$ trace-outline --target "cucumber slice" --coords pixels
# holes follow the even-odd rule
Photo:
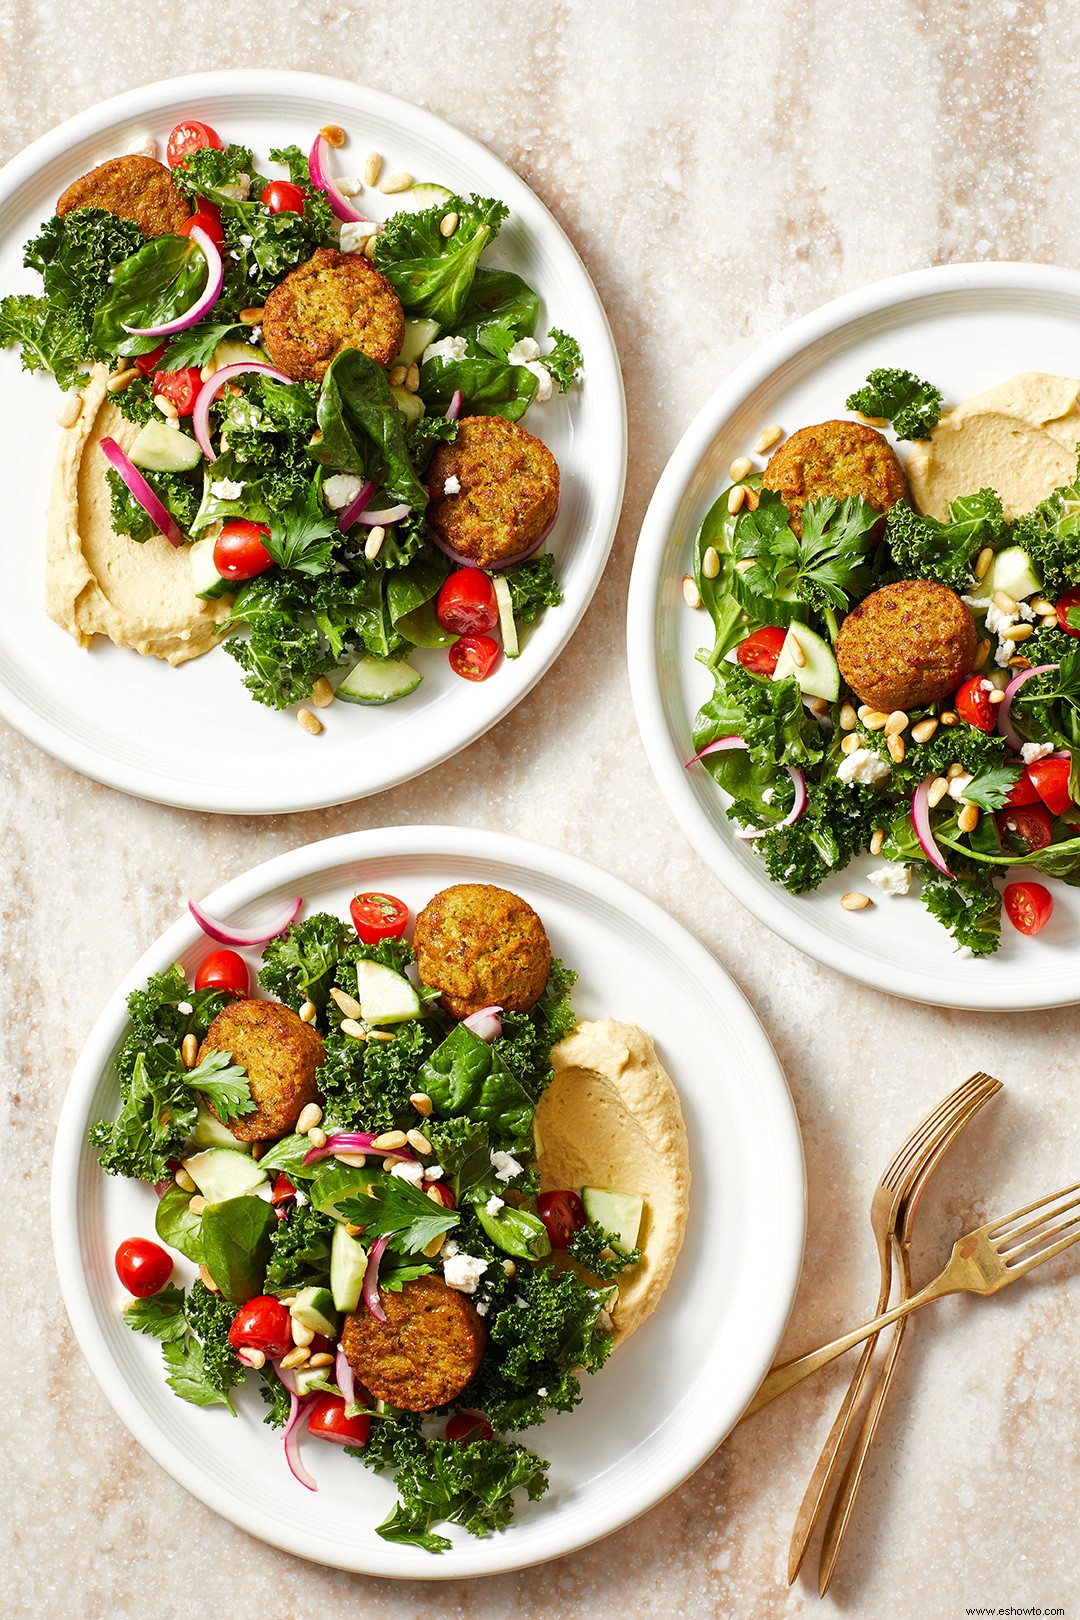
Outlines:
[[[333,1304],[341,1312],[352,1312],[358,1308],[367,1264],[367,1253],[362,1244],[348,1233],[344,1225],[339,1225],[335,1229],[332,1241],[330,1275]]]
[[[322,1287],[310,1286],[300,1290],[290,1308],[292,1318],[314,1332],[332,1339],[337,1338],[338,1326],[338,1317],[331,1291]]]
[[[212,357],[214,371],[222,369],[227,365],[243,363],[265,363],[269,357],[262,345],[238,339],[227,338],[219,342]]]
[[[424,402],[418,394],[410,392],[402,386],[394,385],[390,389],[400,412],[404,416],[407,426],[411,426],[424,417],[426,409]]]
[[[802,623],[793,620],[779,655],[773,678],[777,680],[793,676],[803,693],[833,702],[838,698],[840,678],[836,659],[827,641]],[[801,652],[804,662],[797,663],[794,653],[795,640]]]
[[[425,647],[445,647],[450,645],[456,638],[438,623],[435,599],[396,620],[395,628],[404,637],[416,646]]]
[[[439,332],[439,324],[432,319],[407,317],[404,322],[404,336],[396,363],[407,366],[414,362],[419,363],[425,350],[436,338]]]
[[[227,1127],[203,1104],[199,1105],[192,1139],[194,1146],[199,1149],[221,1148],[239,1152],[246,1155],[250,1153],[250,1146],[238,1142]]]
[[[213,1147],[184,1160],[183,1165],[203,1196],[211,1203],[221,1203],[250,1193],[267,1180],[267,1172],[246,1152],[235,1148]]]
[[[150,419],[140,430],[132,444],[128,455],[134,464],[146,470],[169,472],[189,471],[196,467],[202,459],[202,453],[196,441],[185,433],[169,427],[161,419]]]
[[[421,1003],[417,991],[407,978],[380,963],[362,960],[357,965],[357,996],[365,1023],[375,1025],[404,1023],[421,1015]]]
[[[322,1389],[328,1383],[334,1383],[334,1367],[330,1365],[315,1366],[303,1365],[292,1370],[298,1398],[303,1398]]]
[[[608,1190],[586,1186],[582,1188],[581,1199],[587,1216],[604,1230],[612,1234],[616,1240],[615,1246],[624,1252],[629,1252],[637,1246],[643,1211],[643,1198],[637,1195],[622,1194]]]
[[[193,543],[189,549],[188,556],[192,574],[192,581],[196,596],[202,599],[213,599],[228,594],[232,583],[221,576],[214,561],[214,549],[217,535],[208,535]]]
[[[319,1211],[343,1222],[349,1219],[338,1208],[339,1201],[349,1198],[364,1197],[372,1183],[381,1175],[381,1157],[375,1155],[374,1168],[345,1166],[332,1160],[323,1160],[307,1191],[312,1204]]]
[[[360,659],[346,675],[336,688],[336,696],[344,701],[361,704],[374,705],[388,703],[407,696],[420,684],[423,676],[403,660],[379,659],[369,654]]]
[[[1011,546],[997,554],[987,574],[978,589],[979,596],[990,597],[997,591],[1002,591],[1018,603],[1041,592],[1042,583],[1036,574],[1026,551],[1021,546]]]
[[[390,201],[392,212],[418,212],[431,207],[444,205],[450,201],[454,194],[443,186],[433,183],[415,181],[409,190],[393,195]]]
[[[513,609],[511,592],[507,580],[500,574],[496,574],[493,580],[495,594],[499,615],[499,622],[504,651],[507,658],[515,658],[519,656],[520,649]]]

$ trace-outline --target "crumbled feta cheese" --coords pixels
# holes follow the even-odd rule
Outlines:
[[[905,895],[910,891],[911,877],[911,869],[901,863],[889,862],[869,874],[869,881],[873,882],[885,895]]]
[[[177,1009],[183,1016],[189,1016],[193,1010],[192,1004],[184,1001],[177,1004]]]
[[[441,1258],[444,1260],[451,1258],[459,1252],[459,1246],[456,1241],[451,1238],[446,1240],[441,1251]]]
[[[372,233],[369,222],[353,222],[349,221],[342,224],[340,228],[339,239],[340,250],[347,253],[361,250],[368,238]]]
[[[253,237],[249,234],[243,234],[238,237],[240,245],[246,249],[250,249],[253,244]]]
[[[528,1302],[522,1295],[516,1295],[514,1302],[518,1308],[524,1309],[528,1309]]]
[[[361,193],[363,186],[361,180],[355,177],[343,177],[336,177],[336,187],[343,197],[352,197]]]
[[[505,1201],[496,1195],[493,1194],[487,1201],[485,1207],[485,1211],[488,1215],[493,1217],[498,1215],[499,1211],[505,1206]]]
[[[295,1202],[297,1207],[302,1207],[308,1204],[309,1200],[308,1195],[302,1189],[297,1188],[295,1192]]]
[[[418,1184],[423,1180],[424,1166],[418,1161],[400,1161],[393,1166],[390,1172],[391,1176],[414,1185]]]
[[[539,346],[533,338],[526,337],[518,340],[507,354],[507,363],[513,366],[521,366],[533,373],[539,384],[536,400],[541,403],[550,398],[552,391],[552,381],[550,373],[538,358],[540,353]]]
[[[990,680],[985,678],[980,681],[980,689],[989,693],[995,690],[995,684]]]
[[[962,772],[959,776],[954,777],[949,780],[948,793],[956,801],[962,800],[967,789],[973,779],[973,773]]]
[[[979,615],[984,614],[991,603],[992,599],[969,595],[962,595],[961,599],[971,610],[974,614]]]
[[[1037,616],[1034,610],[1028,602],[1021,602],[1018,609],[1021,619],[1029,622],[1033,622]]]
[[[1008,666],[1010,659],[1014,656],[1015,644],[1007,641],[1001,641],[998,646],[995,652],[995,663],[1000,667],[1004,668]]]
[[[489,1301],[484,1300],[476,1303],[475,1308],[478,1315],[485,1318],[488,1313],[489,1307]]]
[[[509,1153],[502,1150],[490,1150],[490,1161],[495,1171],[496,1179],[507,1183],[522,1173],[523,1166]]]
[[[1049,756],[1055,751],[1052,743],[1048,742],[1041,743],[1027,742],[1022,745],[1021,752],[1021,757],[1025,765],[1027,765]]]
[[[762,801],[767,804],[771,804],[774,800],[775,796],[775,789],[771,787],[767,787],[761,794]]]
[[[541,1386],[536,1391],[537,1395],[543,1398],[548,1398],[548,1391],[547,1387]]]
[[[986,614],[986,626],[987,630],[1005,638],[1015,625],[1016,619],[1014,615],[1001,609],[992,599],[987,605]]]
[[[481,1278],[488,1268],[488,1262],[482,1258],[462,1253],[457,1253],[444,1263],[443,1272],[444,1280],[448,1287],[469,1295],[474,1294]]]
[[[461,486],[460,481],[456,475],[451,474],[446,477],[443,486],[443,496],[460,494]]]
[[[250,344],[255,345],[260,344],[262,333],[262,329],[261,325],[254,326],[248,339]]]
[[[227,479],[219,479],[210,484],[210,494],[219,500],[234,501],[239,498],[245,486],[244,483]]]
[[[235,183],[226,183],[218,188],[223,195],[235,202],[242,202],[247,200],[250,193],[251,177],[245,173],[240,173]],[[243,245],[250,246],[250,238]]]
[[[259,267],[257,263],[253,263],[250,268],[248,274],[249,279],[256,279],[259,273]]]
[[[459,336],[448,336],[429,345],[423,352],[422,365],[433,359],[441,359],[450,362],[456,362],[464,360],[467,354],[467,340]]]
[[[854,750],[843,759],[837,769],[837,778],[847,784],[857,783],[865,785],[873,785],[886,779],[891,773],[891,765],[871,749],[860,748]]]
[[[363,480],[355,475],[340,473],[327,478],[323,485],[323,493],[328,505],[335,510],[344,509],[355,499],[363,486]]]
[[[424,1170],[424,1179],[430,1181],[435,1181],[439,1179],[443,1176],[443,1167],[440,1165],[427,1165]]]

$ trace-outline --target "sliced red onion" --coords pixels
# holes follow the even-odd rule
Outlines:
[[[1029,668],[1019,673],[1006,687],[1004,699],[997,708],[996,720],[997,730],[1005,739],[1010,747],[1019,754],[1023,745],[1023,740],[1012,725],[1010,718],[1011,710],[1015,695],[1021,686],[1034,676],[1059,669],[1060,665],[1056,663],[1050,663]]]
[[[452,396],[450,403],[444,415],[446,420],[452,421],[456,421],[459,417],[463,402],[463,397],[461,389],[457,389]]]
[[[295,919],[304,903],[301,896],[287,903],[271,922],[260,925],[257,929],[237,930],[220,921],[191,899],[187,902],[189,910],[203,932],[216,941],[224,945],[245,947],[263,944],[281,934]]]
[[[378,1285],[379,1264],[388,1242],[388,1237],[380,1237],[373,1245],[370,1251],[362,1289],[362,1297],[367,1308],[376,1319],[383,1322],[387,1321],[386,1314],[381,1303]]]
[[[694,763],[707,756],[717,752],[735,749],[744,749],[748,746],[739,735],[733,735],[715,741],[705,746],[686,762],[687,768]]]
[[[538,537],[519,553],[488,565],[489,571],[496,572],[528,559],[540,549],[551,533],[557,523],[559,515],[559,505],[554,516]],[[466,567],[476,567],[475,559],[458,552],[441,538],[439,534],[432,528],[431,537],[440,550],[459,566]]]
[[[338,524],[339,530],[344,533],[356,523],[368,505],[376,490],[377,486],[372,480],[364,482],[356,497],[339,513]]]
[[[792,825],[805,811],[808,797],[805,774],[798,768],[787,767],[788,771],[795,788],[795,799],[792,809],[784,819],[768,826],[754,829],[736,829],[735,836],[743,840],[756,839],[777,828]]]
[[[154,1184],[154,1190],[159,1199],[162,1197],[172,1184],[171,1179],[160,1181]]]
[[[225,384],[236,376],[251,372],[264,374],[282,383],[289,383],[294,380],[265,362],[236,362],[213,373],[203,385],[195,401],[192,414],[192,429],[195,438],[207,459],[213,462],[216,458],[209,432],[209,411],[214,400]]]
[[[930,809],[928,801],[928,789],[933,778],[928,778],[917,786],[913,794],[911,814],[914,829],[921,848],[929,861],[946,876],[953,876],[944,859],[934,838],[930,823]]]
[[[312,1398],[301,1400],[294,1392],[290,1392],[290,1416],[285,1428],[283,1437],[286,1460],[291,1472],[298,1482],[313,1492],[318,1491],[318,1484],[301,1459],[299,1450],[300,1428],[303,1419],[307,1414],[313,1402]]]
[[[355,520],[364,526],[388,525],[399,521],[408,516],[412,509],[405,502],[397,505],[376,511],[364,510]]]
[[[163,337],[185,330],[204,317],[213,307],[221,293],[224,276],[224,268],[222,258],[217,246],[201,227],[192,227],[190,237],[204,255],[207,268],[207,281],[204,290],[193,305],[182,315],[162,324],[142,329],[122,323],[124,330],[136,336]]]
[[[480,1009],[466,1017],[463,1021],[464,1026],[486,1043],[490,1043],[502,1035],[501,1006],[494,1005]]]
[[[415,1156],[410,1149],[384,1149],[374,1147],[376,1136],[367,1132],[338,1132],[328,1136],[324,1146],[311,1148],[302,1161],[304,1166],[318,1162],[339,1152],[365,1154],[369,1152],[406,1161],[412,1160]]]
[[[381,231],[383,227],[370,219],[342,194],[330,170],[329,147],[321,133],[315,139],[309,157],[309,172],[312,185],[325,194],[336,217],[345,222],[369,224],[372,234]]]
[[[356,1395],[355,1382],[353,1370],[340,1344],[336,1352],[334,1372],[335,1372],[335,1381],[345,1401],[347,1407],[356,1403]]]
[[[185,543],[185,536],[172,516],[139,470],[111,436],[100,439],[100,448],[132,496],[146,513],[155,527],[177,549]]]

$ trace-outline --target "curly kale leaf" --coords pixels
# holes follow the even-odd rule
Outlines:
[[[974,559],[985,546],[994,544],[1002,534],[1004,523],[1001,501],[995,491],[985,487],[975,494],[958,498],[949,504],[950,521],[942,522],[917,512],[906,502],[899,502],[890,509],[886,525],[886,541],[897,568],[904,577],[934,580],[962,593],[973,581]]]
[[[51,372],[63,390],[79,386],[87,379],[83,363],[86,356],[86,342],[78,323],[71,317],[53,310],[46,298],[25,294],[14,294],[0,300],[0,349],[19,344],[23,369],[30,372],[42,370]]]
[[[922,896],[927,908],[942,924],[953,937],[958,949],[965,949],[975,956],[986,956],[996,951],[1000,942],[1001,896],[989,876],[981,873],[953,880],[935,873],[928,876],[924,883]]]
[[[576,340],[564,331],[553,328],[548,335],[553,346],[548,352],[540,356],[540,361],[547,370],[561,393],[565,393],[580,375],[582,364],[581,350]]]
[[[401,1026],[393,1041],[361,1043],[332,1031],[325,1040],[326,1057],[319,1075],[327,1113],[336,1127],[384,1131],[413,1123],[415,1118],[409,1102],[410,1095],[420,1089],[419,1072],[440,1039],[425,1020],[414,1020]]]
[[[871,787],[844,784],[832,776],[818,783],[808,783],[808,808],[795,824],[776,828],[759,838],[756,845],[764,860],[769,877],[798,895],[816,888],[831,872],[841,870],[858,854],[866,850],[882,815],[881,798]],[[737,801],[727,814],[744,821]]]
[[[172,170],[172,181],[184,195],[197,204],[199,199],[205,199],[220,207],[235,204],[241,192],[247,192],[256,169],[253,151],[237,143],[230,143],[222,148],[204,147],[191,151]]]
[[[221,628],[222,633],[240,623],[248,628],[247,638],[230,637],[225,643],[225,650],[244,670],[243,684],[256,700],[278,710],[309,699],[314,680],[334,669],[338,661],[317,626],[305,621],[310,603],[306,588],[279,573],[271,572],[254,579],[236,594],[231,618]]]
[[[619,1248],[617,1236],[605,1230],[592,1220],[574,1234],[566,1252],[599,1282],[611,1281],[628,1268],[640,1262],[642,1252],[639,1247],[626,1252]]]
[[[269,1409],[263,1419],[264,1423],[274,1428],[283,1428],[288,1421],[291,1407],[290,1395],[274,1370],[268,1366],[260,1371],[260,1394]]]
[[[889,368],[879,368],[870,372],[865,385],[849,396],[846,402],[847,409],[859,412],[867,416],[882,417],[891,422],[898,439],[928,439],[941,416],[942,396],[938,389],[905,370]]]
[[[394,287],[407,314],[434,319],[444,330],[453,327],[465,308],[481,254],[494,239],[509,211],[503,202],[476,197],[454,197],[432,208],[418,212],[401,212],[391,217],[377,240],[374,263]],[[459,223],[452,237],[443,237],[439,225],[447,212],[457,213]]]
[[[433,1439],[425,1442],[421,1456],[401,1456],[395,1480],[400,1500],[391,1514],[377,1527],[377,1533],[389,1542],[418,1546],[432,1552],[450,1549],[450,1539],[430,1531],[434,1522],[458,1523],[476,1537],[486,1537],[507,1527],[515,1515],[514,1490],[525,1489],[529,1500],[538,1500],[548,1488],[547,1463],[519,1445],[493,1438],[462,1443]]]
[[[457,436],[458,422],[439,414],[425,416],[409,425],[406,434],[407,448],[418,476],[423,476],[438,444],[452,442]]]
[[[267,993],[298,1012],[305,1001],[310,1001],[318,1008],[325,1007],[340,964],[344,957],[349,935],[345,923],[331,913],[320,912],[292,925],[265,946],[258,982]]]
[[[184,532],[190,533],[199,507],[200,499],[198,488],[187,474],[178,472],[143,471],[143,475]],[[111,520],[114,533],[143,543],[158,532],[147,512],[129,491],[116,471],[109,467],[106,475],[111,494]]]
[[[271,1257],[266,1271],[265,1290],[271,1294],[291,1293],[308,1286],[329,1287],[330,1253],[335,1221],[310,1205],[293,1205],[286,1220],[278,1222],[271,1236]]]
[[[1041,579],[1044,592],[1054,597],[1066,589],[1080,584],[1080,467],[1072,483],[1059,486],[1030,512],[1019,519],[1012,530],[1011,539],[1026,552],[1036,573]]]
[[[549,552],[539,556],[514,565],[504,571],[503,575],[510,590],[512,606],[515,618],[520,625],[532,624],[541,615],[547,606],[559,606],[564,597],[555,576],[553,558]]]

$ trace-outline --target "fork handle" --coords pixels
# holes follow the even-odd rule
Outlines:
[[[943,1296],[964,1290],[948,1278],[949,1268],[918,1293],[868,1322],[813,1352],[775,1367],[769,1372],[740,1418],[741,1422],[847,1351],[913,1311]]]

